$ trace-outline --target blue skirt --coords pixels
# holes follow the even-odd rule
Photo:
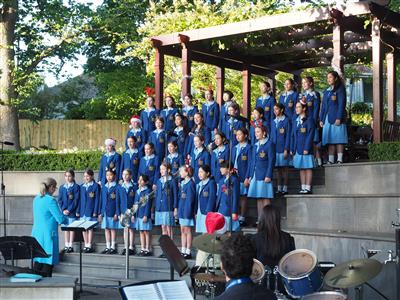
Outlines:
[[[275,167],[285,167],[289,166],[289,154],[285,160],[284,156],[284,153],[276,153],[276,160]]]
[[[148,218],[146,223],[143,222],[143,218],[136,218],[136,224],[135,222],[136,230],[141,231],[151,231],[153,226],[152,227],[152,222],[151,218]]]
[[[296,153],[294,157],[294,167],[297,169],[310,169],[315,168],[315,163],[314,156],[310,154],[306,155],[301,155]]]
[[[248,187],[245,187],[244,183],[242,182],[240,182],[240,196],[247,196],[248,192]]]
[[[194,230],[198,233],[207,233],[206,224],[205,226],[206,215],[203,215],[200,210],[200,208],[198,208],[196,219],[196,230]]]
[[[328,122],[328,118],[326,118],[323,128],[322,137],[322,143],[323,145],[332,144],[348,144],[347,128],[346,124],[341,123],[339,126],[334,125],[336,124],[331,124]]]
[[[114,221],[113,217],[107,217],[106,214],[103,218],[103,220],[101,226],[102,229],[120,229],[120,224],[119,220],[115,221]]]
[[[167,211],[163,212],[155,212],[155,225],[159,225],[172,226],[175,224],[174,216],[172,211]]]
[[[238,220],[232,222],[232,231],[234,231],[235,232],[240,230],[240,225]],[[231,217],[228,217],[224,216],[225,220],[226,227],[228,231],[230,230],[231,222]]]
[[[179,222],[181,226],[189,227],[193,227],[195,224],[194,219],[187,219],[179,218]]]
[[[130,218],[129,223],[129,224],[128,228],[135,229],[136,227],[136,220],[135,220],[134,224]],[[123,229],[126,227],[122,226],[122,225],[120,221],[119,224],[119,229]]]
[[[274,194],[272,182],[267,183],[263,180],[255,180],[254,175],[251,180],[248,192],[248,197],[253,198],[269,199],[273,199]]]
[[[80,220],[85,221],[97,221],[97,218],[95,217],[82,216],[78,219]]]

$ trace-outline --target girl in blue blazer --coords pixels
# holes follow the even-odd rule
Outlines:
[[[205,97],[206,101],[202,106],[202,113],[206,128],[210,131],[211,135],[211,139],[213,140],[214,136],[215,133],[218,128],[219,122],[219,114],[220,112],[218,103],[216,103],[213,97],[213,90],[210,89],[205,91]]]
[[[218,183],[222,176],[220,172],[220,162],[229,160],[229,147],[225,145],[226,141],[225,135],[221,132],[216,132],[214,141],[216,148],[212,151],[211,156],[211,163],[210,165],[212,174],[216,183]]]
[[[295,104],[297,103],[298,99],[298,94],[295,89],[295,83],[293,79],[289,78],[290,79],[286,79],[284,84],[285,92],[281,95],[279,99],[279,103],[282,103],[285,107],[285,114],[289,119],[290,123],[291,122],[295,116]]]
[[[204,137],[204,143],[206,147],[211,143],[211,132],[206,128],[202,114],[198,112],[194,116],[195,127],[193,129],[189,134],[189,138],[187,144],[187,148],[186,152],[189,156],[191,154],[194,148],[194,138],[196,135],[200,135]]]
[[[178,145],[176,141],[170,141],[168,144],[168,154],[166,158],[166,161],[168,165],[169,163],[171,169],[171,173],[172,173],[174,178],[176,178],[178,174],[180,166],[184,165],[184,160],[182,155],[181,155],[177,152],[178,148]]]
[[[121,173],[120,168],[121,170],[121,155],[115,151],[116,143],[116,142],[113,138],[109,138],[105,140],[106,152],[102,157],[100,162],[98,178],[98,183],[103,186],[106,182],[106,171],[111,170],[116,174],[116,178],[117,182],[120,178],[119,177]]]
[[[180,184],[178,196],[178,207],[175,212],[175,213],[179,219],[179,223],[181,227],[181,240],[182,248],[181,253],[185,259],[191,259],[192,231],[192,227],[195,225],[194,220],[196,200],[196,185],[193,179],[193,168],[189,166],[181,166],[179,170],[180,176],[182,180]]]
[[[307,116],[307,104],[304,100],[300,100],[296,105],[296,112],[298,116],[295,120],[293,126],[293,138],[291,146],[291,155],[294,155],[293,165],[296,169],[300,169],[301,188],[300,193],[303,194],[311,194],[312,170],[315,166],[315,163],[313,155],[313,140],[315,132],[315,126],[313,118]]]
[[[290,145],[292,132],[291,127],[291,123],[284,113],[284,105],[281,103],[277,103],[274,107],[275,118],[272,125],[271,130],[271,135],[272,139],[275,144],[276,154],[276,159],[275,166],[277,169],[277,193],[283,195],[287,194],[288,190],[288,171],[289,163]]]
[[[238,104],[234,103],[232,103],[228,108],[228,118],[225,124],[224,133],[228,141],[232,140],[232,145],[234,146],[238,143],[236,139],[236,132],[238,129],[246,127],[246,123],[242,121],[235,118],[229,116],[240,116],[240,113]]]
[[[252,112],[252,120],[250,121],[249,136],[250,141],[251,145],[254,145],[257,141],[255,135],[255,128],[263,126],[267,128],[271,126],[267,124],[267,123],[263,118],[263,114],[264,112],[262,108],[258,107],[256,107]]]
[[[209,165],[201,165],[198,170],[199,181],[196,187],[197,201],[195,209],[196,213],[196,233],[206,233],[207,231],[205,222],[206,216],[208,212],[215,212],[216,197],[217,189],[215,181],[211,177],[211,171]]]
[[[140,231],[140,236],[141,250],[138,255],[141,256],[152,256],[150,249],[151,245],[150,234],[151,229],[152,231],[151,211],[152,203],[153,202],[152,197],[148,197],[151,192],[151,188],[149,188],[149,177],[146,175],[141,175],[138,181],[139,185],[138,189],[135,194],[134,203],[139,203],[143,199],[145,200],[147,196],[147,202],[143,205],[141,205],[135,215],[136,223],[135,221],[136,230]]]
[[[260,88],[261,96],[257,98],[256,103],[256,107],[262,108],[263,112],[263,117],[266,122],[269,130],[271,128],[272,122],[275,116],[273,112],[273,108],[275,104],[275,99],[272,95],[272,89],[270,83],[266,81],[264,81],[260,83]]]
[[[182,115],[186,118],[186,124],[188,129],[191,130],[195,126],[194,119],[194,115],[198,112],[198,108],[195,106],[194,106],[192,102],[193,98],[191,94],[186,94],[182,102],[182,112],[181,110]]]
[[[160,177],[156,184],[155,209],[155,225],[161,225],[162,233],[163,235],[167,235],[172,238],[173,236],[172,226],[173,226],[175,222],[174,217],[174,209],[177,208],[178,202],[178,193],[177,182],[171,175],[171,169],[169,165],[163,162],[160,166]]]
[[[185,123],[185,117],[181,114],[176,112],[175,117],[175,128],[172,135],[169,137],[169,141],[175,141],[177,144],[177,151],[184,159],[188,155],[187,150],[188,135],[188,131],[187,127]]]
[[[155,153],[158,156],[160,163],[164,160],[165,154],[165,148],[167,141],[166,131],[163,129],[164,123],[164,119],[161,117],[158,117],[157,115],[155,123],[156,129],[152,132],[151,133],[148,139],[148,142],[153,144]]]
[[[231,174],[230,166],[228,161],[223,161],[220,166],[220,171],[222,175],[218,185],[216,207],[216,211],[224,215],[226,227],[230,230],[235,231],[239,231],[240,225],[238,219],[239,204],[240,192],[240,184],[238,179],[236,175]]]
[[[220,115],[219,128],[220,131],[224,131],[226,121],[228,120],[228,107],[233,103],[233,93],[230,91],[226,90],[223,94],[223,99],[224,103],[221,107]]]
[[[232,163],[233,167],[236,171],[239,180],[240,192],[240,203],[241,209],[239,217],[239,221],[240,225],[245,225],[245,218],[247,206],[247,197],[248,189],[244,184],[250,163],[250,161],[252,150],[252,146],[247,142],[248,138],[248,132],[246,128],[242,128],[237,130],[236,134],[236,138],[239,143],[233,148],[232,157]]]
[[[273,170],[275,163],[275,145],[267,132],[267,128],[262,126],[255,129],[255,134],[257,142],[253,147],[252,155],[245,184],[249,186],[248,197],[257,199],[258,218],[259,220],[264,206],[270,204],[274,195],[272,183],[273,175]]]
[[[122,157],[121,172],[126,169],[130,169],[132,173],[132,181],[137,183],[138,175],[140,158],[143,154],[137,149],[136,144],[136,137],[132,136],[127,138],[128,149],[123,153]],[[122,178],[122,173],[120,177]]]
[[[168,95],[165,99],[165,103],[166,107],[165,108],[161,110],[160,115],[164,120],[164,130],[167,132],[173,131],[175,127],[175,121],[174,123],[175,115],[178,111],[176,107],[174,98],[172,96]]]
[[[137,188],[137,184],[132,181],[132,171],[129,169],[125,169],[122,174],[123,182],[117,186],[117,215],[120,216],[124,214],[126,210],[132,208],[134,201],[135,195]],[[132,217],[129,223],[128,229],[129,231],[129,250],[128,248],[129,255],[135,255],[135,245],[134,247],[135,233],[134,231],[135,227],[135,223]],[[126,256],[126,247],[121,254]],[[126,232],[124,229],[124,241],[126,238]],[[122,224],[119,228],[123,228]]]
[[[158,114],[159,116],[159,112],[156,108],[155,105],[155,101],[153,97],[149,95],[146,99],[146,101],[147,107],[143,110],[141,111],[140,116],[141,124],[145,134],[145,136],[147,139],[151,132],[155,130],[155,119]]]
[[[86,169],[83,176],[84,182],[81,186],[80,193],[80,197],[81,201],[77,213],[81,220],[90,221],[97,221],[99,212],[101,207],[101,191],[100,187],[94,180],[94,172],[90,169]],[[94,248],[92,247],[93,239],[93,229],[87,231],[83,231],[82,233],[85,245],[83,252],[88,253],[94,253]]]
[[[131,117],[130,122],[130,129],[127,133],[125,141],[125,146],[127,151],[128,147],[129,149],[127,139],[130,137],[135,137],[136,141],[136,147],[139,151],[141,155],[142,154],[144,145],[146,143],[146,139],[145,132],[141,127],[141,121],[139,116],[133,116]]]
[[[64,215],[68,217],[68,224],[70,224],[77,219],[77,210],[79,206],[80,202],[80,189],[79,185],[75,181],[75,175],[74,170],[70,169],[65,172],[65,184],[61,186],[59,190],[58,201],[60,208]],[[65,240],[65,244],[64,251],[68,253],[74,252],[72,246],[74,239],[74,231],[64,231]]]
[[[199,170],[200,167],[206,165],[210,166],[210,155],[204,146],[204,137],[200,135],[196,135],[194,138],[194,146],[195,146],[190,156],[190,164],[193,169],[194,169],[194,177],[196,184],[200,181],[198,174]]]
[[[99,220],[101,223],[101,228],[105,230],[106,248],[100,253],[105,254],[116,254],[117,252],[115,248],[116,235],[116,231],[119,227],[119,217],[117,211],[117,190],[118,186],[116,180],[116,173],[112,170],[108,170],[106,173],[106,178],[107,182],[102,186],[101,199],[101,207],[99,216]]]
[[[322,128],[322,145],[328,145],[329,158],[328,163],[333,165],[335,157],[335,150],[337,154],[337,163],[343,163],[343,157],[344,145],[348,143],[347,128],[345,121],[346,117],[346,92],[345,87],[338,73],[334,71],[330,71],[327,76],[327,82],[329,86],[324,92],[320,116],[320,125]]]
[[[155,181],[156,183],[159,177],[159,159],[154,153],[154,145],[151,143],[147,143],[144,148],[145,156],[141,157],[139,165],[138,176],[145,175],[149,177],[149,185],[153,187],[153,191],[155,188]]]

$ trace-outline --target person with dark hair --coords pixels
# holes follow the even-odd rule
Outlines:
[[[200,135],[204,137],[204,146],[208,146],[211,141],[211,134],[210,132],[205,126],[203,115],[199,112],[194,113],[194,124],[195,124],[190,133],[188,134],[189,138],[187,142],[186,147],[185,154],[186,152],[189,156],[194,149],[195,148],[194,143],[194,137],[198,135]]]
[[[188,135],[188,128],[186,124],[186,121],[187,117],[186,117],[179,112],[175,114],[175,128],[173,132],[169,137],[168,143],[169,142],[173,141],[177,143],[177,151],[182,158],[184,158],[189,154],[185,151],[187,151]]]
[[[225,90],[223,93],[223,103],[221,106],[220,118],[219,123],[219,130],[222,131],[223,131],[225,127],[225,123],[226,123],[229,117],[228,116],[228,107],[233,103],[233,94],[231,91]]]
[[[159,177],[159,164],[160,166],[158,155],[157,157],[154,153],[154,144],[150,142],[145,144],[144,149],[145,156],[141,157],[140,160],[139,165],[138,176],[144,175],[148,176],[149,180],[148,184],[155,190],[156,186],[155,185]]]
[[[155,119],[158,114],[159,114],[159,110],[155,108],[155,100],[152,96],[148,96],[146,99],[146,103],[147,105],[145,109],[141,111],[140,116],[142,127],[145,133],[147,139],[151,132],[155,130]]]
[[[242,234],[234,234],[223,242],[221,257],[221,268],[225,274],[227,283],[225,292],[214,299],[219,300],[241,300],[245,299],[252,300],[260,299],[265,300],[275,300],[276,298],[273,292],[267,289],[263,286],[254,284],[250,278],[253,266],[253,258],[255,258],[256,250],[251,242],[251,238]]]
[[[263,115],[264,113],[262,108],[261,107],[257,107],[253,109],[252,114],[252,120],[250,121],[249,136],[250,143],[253,147],[257,141],[256,137],[255,136],[255,128],[263,126],[266,127],[268,127],[268,125],[266,121],[264,120]]]
[[[219,123],[219,118],[220,111],[219,106],[215,101],[213,95],[213,90],[211,89],[207,89],[204,94],[206,101],[202,106],[202,110],[203,118],[205,123],[205,127],[207,128],[211,135],[211,139],[213,140],[216,129],[217,130]]]
[[[152,255],[150,247],[151,247],[150,232],[152,230],[151,209],[153,202],[152,197],[150,197],[145,204],[141,205],[136,213],[134,217],[136,230],[140,232],[140,236],[141,250],[138,254],[138,256],[150,256]],[[135,194],[134,203],[137,204],[150,194],[151,190],[148,185],[149,185],[149,177],[146,175],[140,175],[138,182],[139,187]]]
[[[195,124],[194,121],[194,116],[198,111],[198,110],[197,106],[194,106],[192,102],[193,100],[193,98],[191,94],[186,94],[188,95],[185,95],[182,101],[182,108],[181,112],[186,119],[187,123],[187,128],[191,131]]]
[[[270,129],[272,122],[274,118],[273,108],[276,101],[272,94],[272,89],[270,83],[266,81],[264,81],[260,83],[260,88],[261,96],[257,98],[256,103],[256,108],[260,107],[263,111],[264,119],[267,123],[268,128]]]
[[[285,80],[284,84],[285,92],[281,95],[279,99],[279,103],[282,103],[285,107],[285,113],[288,118],[292,123],[294,116],[295,118],[295,104],[297,103],[298,99],[298,94],[295,89],[295,83],[293,79],[289,78]]]
[[[216,184],[214,180],[211,175],[211,170],[209,166],[204,164],[198,167],[198,175],[199,181],[196,186],[197,200],[195,211],[196,217],[196,222],[195,229],[197,233],[206,233],[207,231],[205,222],[207,213],[215,211],[216,195],[217,191]]]
[[[222,176],[220,170],[220,163],[223,161],[227,161],[229,158],[229,148],[226,144],[226,138],[225,134],[219,131],[215,134],[214,142],[216,147],[213,151],[212,151],[210,156],[211,158],[211,162],[210,166],[211,168],[211,172],[217,184],[218,184]]]
[[[107,182],[106,177],[106,172],[109,170],[113,170],[117,176],[116,180],[118,181],[121,174],[120,167],[121,169],[121,162],[122,158],[120,154],[116,152],[116,140],[112,138],[108,138],[104,141],[106,148],[106,153],[101,157],[98,175],[98,183],[102,186]]]
[[[122,154],[121,167],[121,172],[126,169],[130,169],[132,173],[132,181],[136,183],[138,179],[138,173],[140,158],[143,154],[143,150],[139,150],[137,147],[137,138],[134,136],[129,136],[127,139],[127,144],[128,146],[126,151]],[[120,177],[122,178],[122,173]]]
[[[234,117],[240,117],[240,108],[238,104],[236,103],[232,103],[228,108],[227,115],[227,119],[225,123],[225,127],[223,131],[228,141],[232,140],[232,145],[235,146],[238,142],[236,139],[236,131],[241,128],[246,128],[247,124],[243,121],[236,118]]]
[[[200,182],[199,175],[199,168],[206,165],[209,166],[211,160],[210,155],[204,146],[204,136],[200,135],[196,135],[193,140],[194,146],[189,158],[190,166],[193,168],[194,172],[194,179],[196,184]]]
[[[153,132],[152,131],[148,137],[148,142],[153,144],[154,146],[154,151],[157,156],[159,159],[159,164],[163,161],[166,154],[165,151],[165,145],[167,142],[167,136],[166,131],[162,128],[164,128],[165,121],[163,117],[157,115],[155,123],[156,128]]]
[[[142,128],[140,117],[136,115],[133,115],[130,119],[130,129],[127,133],[125,141],[125,146],[127,151],[129,149],[128,140],[128,138],[133,137],[135,138],[135,144],[140,154],[142,154],[144,145],[146,143],[147,139],[145,132]],[[124,170],[123,166],[121,169]]]
[[[167,95],[165,98],[165,108],[161,110],[160,115],[164,120],[164,130],[167,132],[174,130],[175,126],[175,121],[174,123],[175,114],[179,111],[176,107],[175,101],[173,97],[171,95]]]

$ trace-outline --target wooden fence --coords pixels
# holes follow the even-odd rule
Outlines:
[[[79,149],[97,149],[104,144],[104,139],[111,137],[117,140],[117,149],[124,146],[126,133],[129,128],[128,125],[116,120],[97,120],[93,121],[87,120],[45,120],[36,124],[28,120],[20,120],[19,124],[21,148],[40,147],[44,146],[56,149],[69,149],[76,147]]]

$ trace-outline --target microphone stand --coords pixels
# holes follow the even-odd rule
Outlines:
[[[230,203],[230,221],[231,219],[230,225],[229,232],[232,233],[233,223],[233,216],[232,218],[233,210],[233,199],[232,182],[231,178],[232,174],[229,173],[228,182],[229,201]],[[229,149],[228,168],[228,172],[232,171],[231,170],[232,160],[233,139],[234,138],[233,133],[233,129],[234,119],[232,116],[232,123],[230,123],[230,131],[229,136],[230,134],[229,143]]]

